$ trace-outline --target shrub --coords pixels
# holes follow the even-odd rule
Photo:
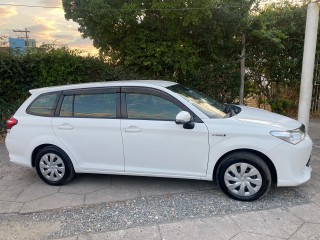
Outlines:
[[[58,85],[81,83],[99,81],[107,81],[125,79],[133,79],[138,77],[130,74],[120,67],[115,67],[108,64],[98,57],[94,56],[81,56],[81,52],[77,50],[71,50],[63,46],[59,47],[48,45],[39,49],[22,54],[18,54],[13,52],[0,52],[0,135],[5,135],[5,122],[17,109],[29,95],[29,89]]]

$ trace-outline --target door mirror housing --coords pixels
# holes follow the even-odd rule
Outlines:
[[[192,121],[192,117],[189,112],[183,111],[182,111],[178,113],[176,117],[176,124],[183,124],[183,128],[186,129],[193,129],[195,126],[194,122]]]
[[[175,119],[176,124],[184,124],[191,121],[192,118],[189,112],[185,111],[182,111],[178,113],[176,117],[176,121]]]

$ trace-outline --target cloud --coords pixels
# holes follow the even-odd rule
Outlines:
[[[95,54],[99,51],[93,47],[92,40],[88,39],[83,39],[77,29],[78,24],[71,22],[61,21],[57,19],[53,18],[43,17],[37,16],[32,18],[33,25],[27,27],[31,32],[29,37],[36,39],[37,43],[37,46],[39,46],[43,43],[47,43],[58,42],[62,44],[66,44],[68,47],[77,49],[87,52],[85,53]]]
[[[86,52],[87,53],[93,54],[97,54],[98,53],[98,49],[94,48],[93,45],[92,40],[90,39],[84,39],[80,37],[76,39],[75,40],[68,43],[67,44],[70,48],[74,48],[79,49]]]
[[[59,34],[61,33],[52,35],[53,38],[58,39],[61,41],[73,41],[75,36],[70,34]]]
[[[59,27],[57,25],[55,20],[49,19],[45,17],[33,17],[32,19],[33,25],[26,27],[31,31],[30,36],[30,37],[36,39],[37,42],[51,42],[55,40],[54,35],[59,33],[60,31]]]
[[[48,7],[58,7],[62,6],[62,0],[42,0],[38,2],[40,3],[40,5]]]
[[[47,8],[46,10],[48,14],[58,16],[64,17],[64,11],[62,5],[62,0],[42,0],[38,3],[42,5],[42,6],[49,7],[61,7],[59,8]]]
[[[61,19],[64,19],[64,13],[65,15],[64,9],[60,8],[51,8],[53,9],[49,9],[47,10],[48,14],[55,16],[61,16]]]
[[[1,20],[5,18],[9,18],[13,16],[17,15],[17,12],[15,8],[13,7],[9,7],[5,6],[7,7],[0,7],[0,18]]]
[[[80,37],[74,40],[69,43],[71,45],[80,45],[84,46],[88,45],[92,45],[92,40],[88,39],[84,39]]]
[[[32,18],[32,22],[36,24],[40,24],[45,25],[51,28],[55,28],[55,23],[57,23],[53,20],[46,17],[43,17],[37,16]]]

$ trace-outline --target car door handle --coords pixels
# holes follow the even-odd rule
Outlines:
[[[73,128],[74,127],[69,124],[64,123],[64,124],[57,126],[59,129],[66,130],[72,130]]]
[[[133,126],[129,126],[129,127],[124,129],[126,133],[127,132],[131,132],[136,133],[141,132],[141,129],[137,127]]]

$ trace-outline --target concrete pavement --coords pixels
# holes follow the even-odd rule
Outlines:
[[[250,203],[237,202],[224,196],[214,183],[201,181],[187,180],[120,176],[96,175],[80,175],[73,181],[66,186],[56,187],[47,185],[38,178],[34,170],[17,166],[9,163],[7,153],[2,143],[0,147],[0,239],[150,239],[281,239],[320,239],[320,120],[312,120],[309,127],[314,143],[311,165],[313,169],[312,179],[307,183],[301,186],[293,188],[274,188],[268,196],[258,201]]]

